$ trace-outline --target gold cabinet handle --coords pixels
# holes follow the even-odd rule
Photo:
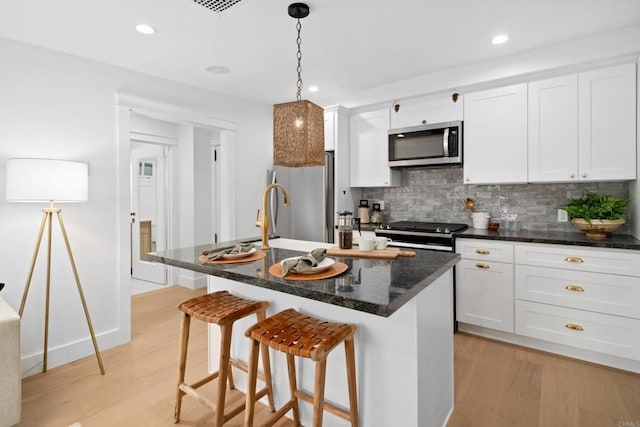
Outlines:
[[[584,288],[581,287],[581,286],[573,284],[570,284],[565,286],[565,289],[571,291],[580,292],[584,292]]]
[[[584,331],[584,328],[580,325],[572,323],[569,323],[565,325],[566,328],[578,331]]]
[[[487,249],[479,248],[478,250],[477,248],[475,252],[478,254],[486,255],[490,254],[490,251]]]
[[[567,262],[576,263],[583,263],[584,261],[582,258],[578,257],[571,256],[567,256],[564,260]]]
[[[477,263],[476,262],[475,267],[482,269],[488,269],[491,267],[487,264],[483,263]]]

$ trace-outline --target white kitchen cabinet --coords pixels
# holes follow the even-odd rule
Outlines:
[[[577,74],[528,83],[528,178],[529,182],[564,182],[577,180],[578,174],[578,79]]]
[[[400,185],[400,172],[390,169],[388,165],[388,145],[389,109],[384,108],[376,110],[368,111],[352,114],[350,120],[350,187],[391,187]]]
[[[424,97],[397,101],[392,107],[390,115],[390,128],[394,129],[421,125],[463,120],[463,98],[461,95],[455,96],[454,102],[454,93],[451,93],[436,97]]]
[[[325,151],[335,151],[335,143],[337,136],[337,128],[336,124],[337,120],[336,116],[338,111],[327,109],[325,109],[324,114],[324,146]]]
[[[515,262],[516,310],[515,331],[517,335],[555,343],[580,349],[640,361],[640,253],[626,250],[539,244],[515,244]],[[599,361],[597,355],[594,360]]]
[[[580,142],[579,159],[579,177],[593,181],[606,180],[636,180],[636,64],[628,64],[613,67],[581,73],[578,77],[579,99],[579,126],[578,137]]]
[[[464,184],[527,183],[527,84],[519,84],[505,87],[465,94],[464,109]]]
[[[582,349],[633,360],[640,360],[640,320],[608,315],[582,310],[578,310],[546,304],[542,304],[526,301],[516,300],[516,333],[520,335]]]
[[[456,321],[511,333],[514,333],[514,300],[513,267],[512,262],[500,262],[493,259],[507,260],[511,261],[513,250],[513,244],[508,242],[484,242],[480,240],[474,240],[456,239],[456,252],[461,254],[462,259],[456,266]]]
[[[558,77],[529,83],[528,110],[528,182],[558,182],[623,180],[636,179],[635,134],[635,86],[635,63],[604,69]]]

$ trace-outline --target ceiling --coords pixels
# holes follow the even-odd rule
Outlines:
[[[640,0],[310,0],[310,17],[302,19],[302,76],[305,87],[303,97],[325,106],[338,103],[348,105],[351,94],[406,79],[459,66],[471,64],[640,23]],[[202,88],[271,104],[294,100],[296,93],[296,21],[286,13],[290,0],[243,0],[220,15],[191,0],[66,0],[44,1],[7,0],[0,2],[0,36],[116,65]],[[133,27],[141,22],[156,27],[157,33],[151,36],[139,35]],[[507,33],[511,40],[500,46],[490,44],[492,37],[499,33]],[[225,74],[213,74],[204,70],[210,66],[223,66],[231,70]],[[305,91],[312,84],[321,89],[312,95]]]

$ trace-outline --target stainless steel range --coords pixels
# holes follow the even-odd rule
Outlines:
[[[460,232],[468,228],[467,224],[455,223],[425,222],[412,221],[399,221],[390,223],[375,230],[376,236],[382,236],[390,238],[392,241],[389,245],[403,247],[410,247],[424,249],[431,249],[447,251],[453,251],[453,233]]]

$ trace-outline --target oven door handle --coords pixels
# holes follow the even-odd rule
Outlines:
[[[443,138],[443,156],[446,157],[450,157],[449,152],[449,128],[445,128],[447,129],[444,129]]]

